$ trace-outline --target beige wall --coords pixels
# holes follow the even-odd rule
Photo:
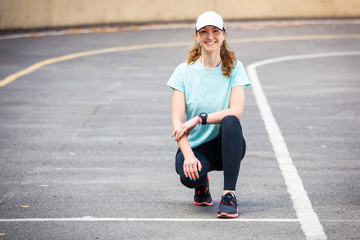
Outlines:
[[[165,21],[194,20],[201,13],[208,10],[212,10],[216,11],[222,15],[224,19],[275,18],[305,18],[328,17],[360,17],[360,0],[182,0],[178,1],[172,0],[0,0],[0,29],[8,29],[31,28],[48,27],[71,26],[93,24],[119,23],[128,22]]]

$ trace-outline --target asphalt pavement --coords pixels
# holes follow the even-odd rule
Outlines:
[[[228,28],[229,44],[246,67],[259,62],[256,70],[259,82],[291,158],[292,164],[301,183],[287,179],[270,137],[273,132],[265,127],[254,86],[246,87],[246,106],[241,120],[247,144],[247,153],[242,163],[237,186],[237,194],[240,216],[234,220],[216,219],[216,213],[223,187],[222,172],[210,172],[210,190],[215,204],[209,207],[199,207],[192,204],[193,191],[182,186],[175,171],[174,158],[177,146],[171,136],[171,92],[166,83],[176,66],[184,61],[194,39],[194,31],[191,25],[149,26],[113,31],[106,30],[84,33],[73,31],[28,36],[0,37],[0,96],[0,239],[278,239],[315,239],[319,231],[324,234],[317,239],[360,239],[360,24],[358,20],[348,20],[231,23]],[[304,210],[296,207],[297,199],[306,197],[310,200],[305,207],[310,207],[312,215],[308,218],[301,217]],[[313,231],[303,227],[313,223],[322,227]],[[305,192],[301,194],[302,185]]]

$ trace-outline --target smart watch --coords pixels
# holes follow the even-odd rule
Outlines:
[[[204,112],[203,112],[199,114],[199,116],[201,119],[202,120],[201,125],[206,125],[207,124],[207,120],[208,114]]]

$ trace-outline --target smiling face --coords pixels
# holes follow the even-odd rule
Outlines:
[[[198,41],[203,51],[211,52],[216,51],[220,51],[220,48],[224,38],[226,35],[224,32],[217,28],[213,26],[208,26],[201,28],[197,33],[197,35]]]

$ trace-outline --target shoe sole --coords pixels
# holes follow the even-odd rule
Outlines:
[[[237,209],[237,213],[233,214],[229,214],[224,212],[218,213],[217,216],[219,218],[237,218],[239,214],[238,215],[238,211]]]
[[[193,203],[198,206],[209,206],[213,205],[213,201],[209,202],[211,203],[205,202],[200,202],[202,203],[197,202],[196,203],[194,199]]]

